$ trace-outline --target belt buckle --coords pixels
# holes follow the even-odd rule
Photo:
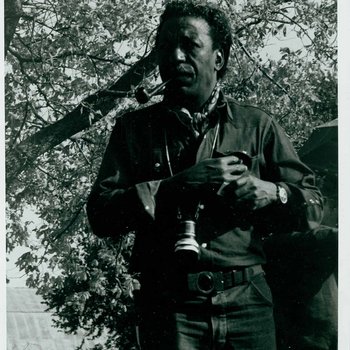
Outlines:
[[[214,291],[215,285],[214,275],[212,272],[208,271],[202,271],[204,272],[199,272],[198,275],[196,282],[196,286],[199,292],[206,295],[210,294]]]

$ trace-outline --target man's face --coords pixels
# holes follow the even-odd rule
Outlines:
[[[210,33],[210,28],[208,24],[204,19],[192,17],[181,17],[167,20],[163,25],[159,34],[158,47],[158,61],[161,76],[163,81],[172,79],[171,83],[168,84],[169,94],[176,94],[176,99],[187,98],[193,99],[193,103],[204,103],[210,95],[214,87],[217,80],[217,73],[221,68],[223,64],[223,58],[222,51],[218,49],[213,49],[213,42]]]

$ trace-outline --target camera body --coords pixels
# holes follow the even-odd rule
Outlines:
[[[229,156],[233,156],[237,157],[240,161],[240,163],[246,165],[249,171],[251,169],[252,163],[252,158],[247,151],[241,150],[239,151],[230,151],[223,153],[215,151],[213,155],[213,158],[217,158]]]
[[[244,164],[248,169],[249,170],[251,169],[252,161],[252,157],[245,151],[234,151],[228,153],[222,154],[218,152],[216,152],[216,157],[230,156],[234,156],[238,158],[240,162],[240,164]],[[229,185],[229,183],[227,182],[223,182],[217,192],[217,195],[222,196],[223,196],[224,190],[227,185]]]

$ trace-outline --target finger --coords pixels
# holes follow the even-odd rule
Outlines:
[[[250,183],[250,178],[248,174],[246,176],[244,175],[241,176],[236,179],[236,184],[237,188],[243,187],[244,186],[248,184],[249,181]]]
[[[242,160],[239,158],[235,156],[232,155],[230,156],[223,157],[223,160],[226,161],[226,164],[242,164]]]
[[[238,164],[234,165],[228,166],[223,169],[218,170],[218,174],[222,175],[222,181],[230,182],[235,181],[238,177],[242,176],[246,171],[247,173],[247,168],[245,165],[241,164]]]
[[[242,174],[248,170],[247,166],[243,164],[237,164],[229,167],[228,170],[232,175]]]
[[[230,155],[231,156],[226,156],[222,157],[214,158],[211,159],[212,164],[226,165],[233,164],[239,164],[243,162],[238,158],[238,157]]]
[[[237,198],[245,200],[251,200],[256,198],[256,188],[250,183],[249,178],[250,177],[240,176],[236,181],[236,186],[235,193],[237,197]]]
[[[230,173],[230,182],[235,189],[242,188],[243,186],[247,186],[247,185],[249,182],[249,176],[246,176],[247,172],[246,169],[243,171],[242,171]],[[243,170],[242,168],[241,170]]]
[[[264,207],[268,205],[269,204],[269,200],[268,202],[267,198],[258,198],[256,199],[255,199],[252,206],[252,210],[256,210]]]

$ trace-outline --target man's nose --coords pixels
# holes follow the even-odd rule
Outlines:
[[[186,57],[186,55],[183,49],[179,46],[176,47],[175,46],[170,54],[173,61],[177,62],[181,62],[185,61]]]

